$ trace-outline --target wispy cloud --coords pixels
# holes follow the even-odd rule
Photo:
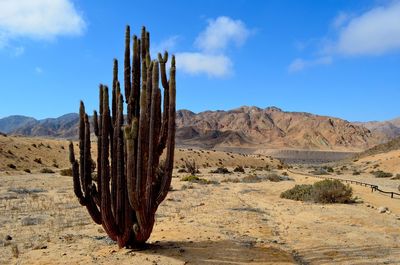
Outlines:
[[[328,65],[332,63],[333,61],[332,57],[328,56],[323,56],[325,57],[320,57],[315,59],[307,60],[299,58],[295,59],[290,65],[289,64],[288,71],[292,73],[294,72],[298,72],[304,70],[304,69],[320,65]]]
[[[5,47],[10,45],[10,41],[21,38],[37,40],[53,40],[57,37],[62,35],[71,36],[81,35],[84,31],[86,27],[86,23],[75,7],[71,0],[20,0],[0,0],[0,47]]]
[[[324,37],[320,38],[314,52],[314,58],[309,60],[301,59],[295,59],[288,67],[288,72],[297,72],[313,66],[331,64],[335,58],[339,57],[362,56],[377,56],[386,54],[391,52],[400,51],[400,0],[387,1],[385,6],[377,6],[363,13],[357,15],[341,12],[335,17],[331,23],[335,37]]]
[[[180,52],[176,53],[177,62],[177,66],[181,71],[192,75],[205,74],[211,77],[221,78],[232,75],[233,69],[233,63],[228,55],[228,48],[232,46],[238,47],[244,44],[250,35],[252,31],[248,29],[242,20],[235,20],[229,17],[221,16],[217,18],[208,20],[208,25],[197,37],[194,43],[194,47],[198,50],[194,52]]]

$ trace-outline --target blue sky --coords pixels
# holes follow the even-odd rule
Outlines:
[[[153,52],[165,49],[177,55],[177,109],[185,108],[197,112],[205,110],[230,109],[245,105],[255,105],[261,107],[276,106],[288,111],[301,111],[338,117],[353,121],[386,120],[400,116],[399,100],[400,96],[400,1],[384,0],[365,0],[361,1],[333,0],[316,1],[312,0],[277,0],[255,1],[236,0],[168,1],[143,1],[23,0],[2,0],[0,6],[0,117],[16,114],[31,116],[36,118],[55,117],[78,110],[79,100],[83,99],[89,111],[98,107],[98,83],[110,84],[112,76],[112,61],[116,56],[122,63],[125,24],[131,25],[132,33],[139,33],[142,25],[146,25],[151,34]]]

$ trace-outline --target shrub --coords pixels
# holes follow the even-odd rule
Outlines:
[[[377,170],[379,171],[374,171],[372,174],[377,178],[389,178],[393,176],[393,174],[388,172],[385,172],[381,170]]]
[[[187,173],[189,173],[194,176],[195,175],[199,173],[200,173],[200,172],[196,164],[195,160],[191,160],[185,159],[184,162],[184,168],[185,168]]]
[[[212,181],[202,178],[199,177],[194,175],[191,175],[181,178],[181,181],[185,181],[197,183],[202,184],[217,184],[217,182],[216,181]]]
[[[243,167],[244,166],[236,166],[233,171],[233,172],[244,173],[245,173],[245,171]]]
[[[278,182],[282,180],[282,178],[278,175],[274,173],[268,175],[267,174],[266,179],[272,182]]]
[[[34,161],[35,162],[39,164],[42,164],[42,162],[41,158],[35,158]]]
[[[308,184],[303,184],[301,185],[296,185],[291,189],[285,191],[281,193],[280,197],[282,198],[299,201],[310,201],[312,197],[312,194],[313,186]]]
[[[177,172],[180,173],[187,173],[186,169],[184,168],[180,168],[180,170],[179,168]]]
[[[313,188],[312,197],[314,202],[325,203],[348,203],[352,202],[352,193],[353,195],[352,188],[348,185],[344,184],[338,180],[325,180],[314,183]]]
[[[261,182],[262,180],[261,178],[256,175],[252,174],[254,175],[249,175],[244,177],[242,180],[242,182],[247,183],[254,183]]]
[[[31,172],[31,170],[29,169],[24,169],[23,171],[30,174]]]
[[[362,173],[360,171],[354,170],[352,174],[353,175],[359,175]]]
[[[16,169],[16,165],[12,164],[7,164],[8,167],[12,169]]]
[[[44,168],[40,170],[40,173],[51,174],[51,173],[55,173],[52,169],[46,168]]]
[[[63,176],[72,176],[72,170],[71,168],[68,168],[60,170],[60,175]]]
[[[219,167],[215,170],[210,171],[210,173],[223,174],[227,174],[231,173],[227,168],[223,167]]]
[[[293,188],[281,193],[280,197],[293,200],[304,201],[312,201],[318,203],[350,203],[354,201],[352,198],[352,189],[349,185],[345,185],[338,180],[324,180],[315,183],[312,185],[305,184],[301,185],[297,185]]]

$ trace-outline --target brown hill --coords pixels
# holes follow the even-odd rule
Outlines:
[[[230,111],[207,111],[196,114],[187,110],[180,110],[177,114],[177,122],[178,132],[177,143],[181,145],[218,148],[223,147],[249,147],[259,149],[295,148],[300,149],[335,150],[363,150],[371,147],[385,140],[377,136],[365,127],[353,124],[342,119],[301,112],[286,112],[274,107],[264,109],[244,106]]]
[[[178,110],[177,115],[177,128],[176,141],[178,146],[206,148],[211,149],[238,150],[238,148],[249,151],[271,149],[296,149],[321,150],[361,151],[394,138],[400,135],[400,119],[398,128],[395,120],[387,122],[353,123],[340,119],[326,116],[322,116],[301,112],[286,112],[274,107],[264,109],[244,106],[239,108],[227,111],[206,111],[197,114],[187,110]],[[11,116],[0,120],[0,130],[9,134],[31,136],[76,139],[79,118],[77,114],[70,113],[57,118],[38,120],[32,118],[19,116]]]
[[[70,167],[68,146],[69,142],[65,140],[57,139],[51,139],[14,136],[6,136],[0,135],[0,173],[11,174],[20,171],[29,170],[33,173],[37,172],[45,168],[49,168],[55,171]],[[176,168],[180,167],[184,164],[185,160],[194,161],[201,168],[205,168],[222,166],[229,167],[234,167],[238,165],[253,167],[264,167],[268,165],[273,168],[280,164],[280,161],[267,155],[245,154],[227,152],[212,150],[200,150],[194,149],[176,148],[175,152],[174,163]],[[95,160],[97,156],[96,152],[97,148],[93,145],[92,150],[92,155]],[[75,142],[75,146],[76,156],[79,156],[78,143]],[[95,136],[92,140],[96,140]]]

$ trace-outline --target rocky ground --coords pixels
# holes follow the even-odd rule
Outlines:
[[[80,206],[72,192],[72,179],[55,174],[17,174],[0,176],[0,264],[197,264],[400,264],[400,258],[400,200],[373,193],[366,187],[354,186],[355,195],[363,199],[358,204],[326,205],[285,200],[279,197],[281,192],[297,184],[314,182],[319,179],[290,173],[291,181],[246,183],[241,180],[255,169],[246,168],[246,174],[210,174],[208,169],[202,169],[201,177],[215,184],[203,184],[181,181],[181,177],[187,175],[174,173],[173,189],[157,211],[157,221],[147,249],[140,251],[120,249],[109,239],[101,227],[93,223],[84,208]],[[383,214],[377,210],[382,206],[389,208]],[[257,175],[268,175],[268,171],[255,171]]]

